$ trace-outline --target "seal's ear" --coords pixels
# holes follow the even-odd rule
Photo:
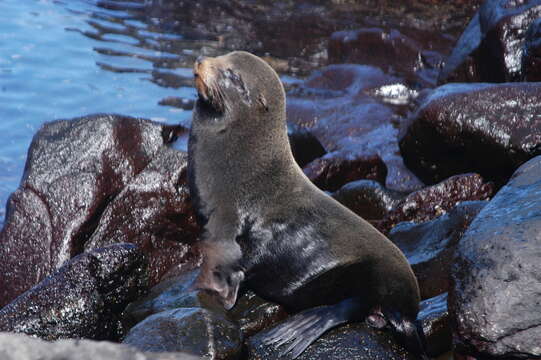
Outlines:
[[[259,104],[260,104],[265,112],[268,112],[269,110],[266,99],[262,94],[259,94],[258,99],[257,99]]]

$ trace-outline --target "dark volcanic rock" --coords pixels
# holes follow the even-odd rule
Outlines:
[[[389,73],[398,72],[408,72],[413,70],[418,61],[420,50],[420,44],[406,36],[396,29],[366,28],[364,29],[341,31],[334,33],[331,37],[329,43],[329,63],[354,63],[383,67],[383,70]]]
[[[387,173],[387,169],[380,157],[376,155],[364,157],[358,157],[351,159],[331,155],[314,160],[304,168],[305,174],[315,185],[324,190],[335,191],[345,184],[352,181],[362,179],[369,179],[384,183]]]
[[[288,93],[287,111],[288,121],[308,129],[321,143],[329,153],[325,155],[325,162],[338,163],[345,159],[350,160],[371,158],[378,155],[385,164],[388,172],[385,182],[387,188],[403,191],[409,191],[420,188],[422,184],[404,165],[398,149],[397,138],[399,117],[390,106],[384,104],[376,97],[370,96],[369,91],[383,86],[400,84],[400,80],[384,74],[380,69],[368,66],[346,64],[328,66],[316,72],[304,82],[294,84]],[[317,164],[320,169],[323,165],[320,160]]]
[[[408,222],[399,223],[390,232],[388,236],[402,251],[407,257],[418,280],[422,298],[427,299],[448,291],[450,286],[450,273],[455,249],[458,242],[479,211],[486,205],[487,201],[466,201],[459,204],[448,212],[433,220],[419,224]]]
[[[166,224],[165,233],[155,233],[156,248],[160,248],[161,237],[180,227],[190,223],[191,219],[186,205],[175,209],[186,196],[186,191],[180,180],[180,174],[186,166],[178,157],[167,153],[165,145],[173,141],[184,128],[162,125],[146,120],[114,115],[93,115],[76,119],[55,121],[44,125],[34,137],[29,150],[25,171],[19,189],[10,197],[5,224],[0,234],[0,287],[0,306],[4,305],[48,275],[68,259],[82,252],[84,246],[100,222],[101,216],[111,201],[121,193],[126,203],[120,204],[116,200],[113,207],[127,218],[115,218],[113,213],[101,225],[102,234],[118,236],[118,232],[111,228],[115,219],[117,225],[125,220],[133,226],[135,220],[128,214],[135,209],[127,206],[139,206],[152,212],[154,218],[162,216],[161,226]],[[144,222],[134,228],[148,232],[151,225]],[[143,172],[130,190],[122,191],[136,176]],[[182,169],[171,169],[168,160],[174,160]],[[146,200],[154,200],[155,208],[141,204]],[[129,238],[129,234],[115,241],[137,242]],[[153,169],[161,160],[164,170]],[[160,198],[165,195],[180,197],[180,199]],[[154,254],[150,254],[150,260],[154,264]],[[147,189],[134,190],[138,185]],[[147,179],[155,174],[158,179]],[[156,187],[154,196],[151,188]],[[149,171],[143,171],[150,164]],[[188,214],[179,215],[182,210]],[[163,205],[166,209],[157,209]],[[183,238],[177,234],[177,240]]]
[[[185,351],[200,356],[215,359],[236,359],[240,354],[242,343],[242,334],[237,324],[228,320],[224,313],[200,308],[180,308],[166,311],[150,316],[130,330],[123,342],[143,351],[158,352],[164,352]]]
[[[482,38],[481,27],[479,19],[479,13],[476,13],[460,37],[451,54],[445,61],[444,65],[438,76],[438,83],[442,84],[446,82],[476,82],[481,81],[481,75],[475,57],[477,48],[479,47]]]
[[[40,337],[47,340],[53,340],[61,338],[87,338],[101,340],[117,340],[124,334],[118,316],[129,302],[134,300],[147,290],[148,276],[147,264],[141,251],[131,244],[117,244],[77,256],[64,265],[56,272],[0,310],[0,331],[20,332]]]
[[[300,167],[303,167],[310,162],[315,159],[325,155],[326,151],[319,141],[308,131],[305,129],[293,124],[288,124],[288,135],[293,155],[296,161]]]
[[[364,29],[341,31],[337,32],[332,35],[329,42],[329,63],[355,63],[380,67],[388,73],[405,76],[411,82],[420,80],[425,85],[434,85],[439,72],[439,67],[443,60],[443,56],[439,51],[445,51],[451,48],[452,44],[449,38],[438,32],[407,29],[402,30],[387,28],[362,28]]]
[[[398,203],[398,205],[386,215],[377,227],[382,231],[386,233],[397,224],[404,221],[410,221],[418,223],[431,220],[454,208],[460,202],[474,200],[486,200],[490,198],[495,190],[491,183],[485,183],[479,174],[464,174],[451,177],[435,185],[419,190],[410,194]]]
[[[119,242],[128,242],[136,244],[148,255],[151,286],[158,283],[161,278],[174,267],[178,267],[177,271],[183,270],[182,266],[187,262],[189,266],[196,262],[198,254],[191,253],[188,244],[194,241],[199,232],[189,198],[188,188],[186,184],[187,154],[165,147],[157,153],[152,161],[124,187],[122,191],[108,204],[100,219],[96,229],[85,245],[86,250],[97,248]]]
[[[477,13],[473,18],[458,42],[441,73],[439,78],[440,82],[454,81],[499,82],[520,81],[524,77],[522,57],[527,30],[535,19],[541,16],[541,0],[486,0]]]
[[[502,188],[471,224],[458,245],[452,273],[453,284],[449,296],[449,307],[455,326],[454,332],[457,349],[461,352],[475,356],[508,359],[524,359],[541,358],[541,244],[541,157],[536,157],[519,168],[506,186]]]
[[[103,341],[99,342],[88,340],[61,340],[54,342],[48,342],[28,336],[20,334],[6,333],[0,333],[0,359],[5,360],[117,360],[196,360],[201,358],[183,353],[142,353],[128,346]]]
[[[251,291],[248,291],[240,297],[234,307],[228,312],[228,316],[237,321],[245,337],[251,336],[260,331],[268,328],[276,324],[287,317],[284,307],[278,304],[269,302],[264,300]]]
[[[452,333],[449,321],[449,316],[447,304],[447,292],[438,296],[422,301],[420,305],[420,311],[418,317],[422,324],[424,333],[426,338],[427,348],[428,355],[434,357],[442,354],[452,349]]]
[[[163,38],[159,46],[154,44],[150,35],[139,34],[131,23],[125,21],[126,33],[156,50],[165,49],[180,56],[172,59],[142,55],[145,60],[154,61],[153,81],[174,85],[171,73],[159,70],[185,64],[192,63],[197,55],[214,55],[240,49],[274,58],[281,63],[280,70],[295,73],[302,73],[327,63],[327,44],[332,33],[340,29],[353,29],[362,27],[387,26],[405,31],[401,28],[421,30],[419,38],[459,31],[478,5],[479,1],[442,1],[420,0],[378,3],[368,0],[345,1],[279,0],[270,2],[262,0],[200,1],[196,4],[184,0],[180,1],[133,3],[101,1],[98,6],[114,10],[128,11],[134,17],[145,19],[152,18],[154,23],[167,24],[168,32],[183,34],[182,38],[173,41]],[[89,24],[94,27],[87,36],[106,40],[108,33],[122,33],[122,30],[109,28],[96,21]]]
[[[370,180],[358,180],[345,185],[332,195],[335,199],[366,220],[380,220],[391,210],[398,204],[401,199],[405,197],[405,194],[387,189],[377,182]]]
[[[300,360],[310,360],[314,359],[323,360],[372,360],[377,359],[394,360],[417,359],[417,357],[407,353],[401,346],[397,345],[390,332],[374,330],[364,323],[352,323],[333,329],[326,333],[315,342],[308,347],[297,359]],[[291,356],[280,356],[280,351],[275,351],[273,348],[263,345],[260,339],[265,332],[262,332],[249,339],[247,344],[249,360],[266,360],[291,359]]]
[[[216,297],[214,293],[197,290],[194,285],[200,270],[194,270],[174,278],[168,279],[153,287],[148,295],[128,305],[124,312],[123,323],[128,329],[151,315],[180,308],[203,308],[223,313],[223,307]],[[265,301],[249,290],[244,294],[239,296],[234,308],[227,313],[228,317],[236,321],[239,325],[244,336],[250,336],[259,331],[275,324],[285,318],[287,314],[282,306]]]
[[[148,295],[129,304],[124,311],[123,322],[126,328],[130,328],[152,315],[165,311],[188,307],[203,307],[211,309],[223,309],[223,307],[216,299],[213,295],[203,291],[195,290],[194,283],[199,273],[197,269],[179,276],[165,280],[152,288]]]
[[[522,58],[522,64],[524,79],[526,81],[538,82],[541,81],[541,18],[536,20],[531,24],[526,36]]]
[[[513,83],[511,84],[449,84],[438,88],[425,99],[409,125],[404,131],[400,140],[400,149],[406,165],[427,183],[435,183],[453,175],[468,172],[477,172],[489,181],[494,181],[500,186],[504,184],[516,168],[529,159],[541,153],[541,83]]]
[[[522,69],[521,64],[523,47],[526,33],[531,23],[541,15],[541,0],[489,0],[482,5],[479,11],[481,28],[484,38],[480,46],[478,64],[482,74],[482,81],[488,81],[501,82],[521,80],[522,76]]]

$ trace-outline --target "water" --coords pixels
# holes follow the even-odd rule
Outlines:
[[[27,150],[33,135],[45,121],[61,118],[70,118],[98,112],[117,113],[148,118],[168,123],[188,123],[191,116],[191,111],[176,107],[159,105],[160,101],[169,97],[181,98],[188,102],[196,97],[191,82],[191,64],[197,52],[189,48],[213,45],[212,41],[200,38],[195,41],[162,28],[160,20],[150,16],[141,18],[142,3],[120,2],[115,11],[95,2],[75,1],[37,1],[1,0],[0,6],[0,112],[2,116],[0,124],[0,222],[4,217],[4,205],[10,193],[17,188],[22,174]]]

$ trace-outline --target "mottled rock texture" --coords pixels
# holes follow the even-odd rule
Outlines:
[[[460,352],[483,358],[487,357],[503,359],[526,359],[541,358],[541,261],[541,171],[541,157],[536,157],[519,168],[506,186],[502,188],[471,224],[461,240],[458,246],[452,273],[453,285],[450,292],[450,311],[454,325],[455,345]]]

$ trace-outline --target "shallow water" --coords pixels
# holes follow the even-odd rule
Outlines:
[[[191,86],[191,64],[195,55],[193,49],[212,45],[212,41],[199,38],[195,40],[183,35],[167,32],[169,24],[144,13],[144,2],[97,3],[90,1],[34,1],[2,0],[0,4],[0,112],[2,119],[0,126],[0,221],[3,220],[4,205],[10,193],[17,188],[23,170],[27,150],[33,135],[45,121],[62,118],[70,118],[98,112],[117,113],[148,118],[169,123],[187,123],[192,112],[178,107],[158,105],[164,98],[175,97],[189,100],[195,98],[195,92]]]

